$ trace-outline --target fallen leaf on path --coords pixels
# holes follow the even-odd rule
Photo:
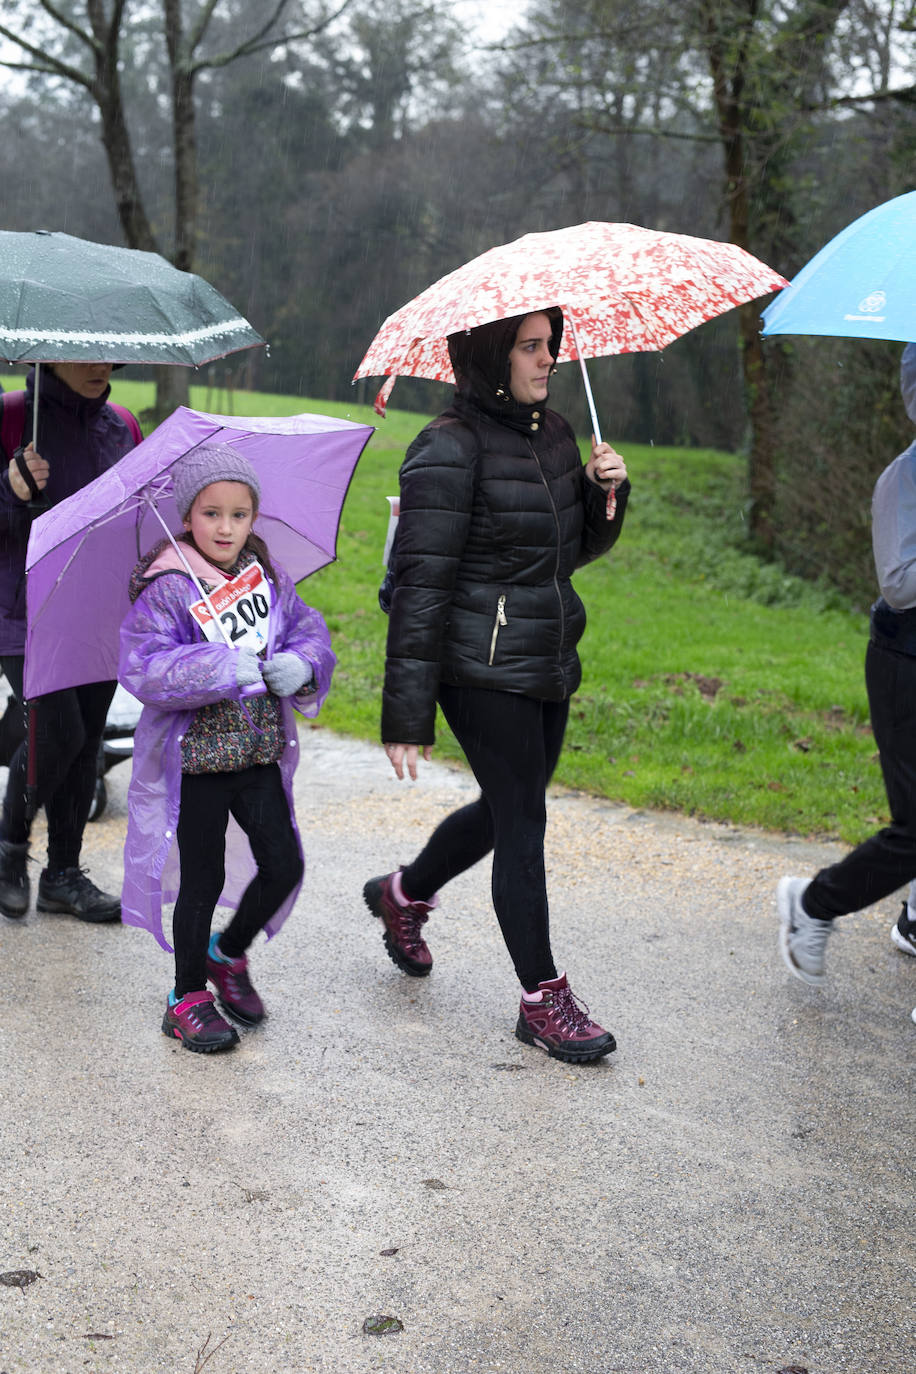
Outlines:
[[[424,1186],[431,1190],[447,1190],[447,1184],[436,1178],[432,1178],[421,1180]]]
[[[385,1315],[375,1315],[365,1319],[362,1329],[365,1334],[374,1335],[380,1335],[400,1332],[404,1330],[403,1323],[396,1317]]]
[[[18,1287],[21,1291],[38,1279],[43,1277],[39,1272],[24,1269],[0,1273],[0,1284],[10,1287]]]

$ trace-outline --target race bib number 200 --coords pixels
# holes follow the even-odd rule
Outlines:
[[[267,646],[269,635],[270,609],[270,589],[260,564],[254,562],[235,577],[224,583],[210,593],[210,599],[217,614],[219,624],[215,623],[206,602],[201,599],[189,606],[191,614],[200,626],[206,639],[211,642],[225,642],[227,637],[233,647],[248,648],[258,652]]]

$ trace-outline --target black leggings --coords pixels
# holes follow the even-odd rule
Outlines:
[[[570,702],[541,701],[515,693],[441,685],[438,699],[444,714],[463,751],[481,789],[481,798],[449,815],[433,833],[419,856],[401,874],[404,893],[418,900],[428,899],[443,885],[493,851],[492,898],[502,933],[522,987],[533,992],[541,981],[557,977],[550,946],[544,855],[546,819],[546,790],[561,751]]]
[[[880,758],[892,822],[861,843],[841,861],[818,872],[804,893],[804,905],[809,914],[821,919],[830,919],[861,909],[882,899],[916,878],[916,657],[892,651],[872,641],[866,652],[866,680],[873,731]]]
[[[45,805],[48,826],[48,868],[55,871],[78,866],[84,831],[96,785],[98,751],[116,682],[86,684],[32,699],[35,716],[34,746],[37,750],[37,806]],[[28,842],[31,826],[26,797],[28,742],[23,739],[11,759],[0,827],[0,838],[19,844]],[[24,656],[3,656],[0,663],[16,698],[22,702]]]
[[[213,913],[225,881],[225,836],[230,813],[247,835],[258,871],[246,890],[227,929],[220,936],[220,951],[229,958],[241,957],[303,876],[303,863],[294,832],[278,764],[253,766],[235,773],[183,774],[177,837],[180,862],[180,886],[173,916],[173,939],[176,967],[176,997],[206,988],[206,957]]]

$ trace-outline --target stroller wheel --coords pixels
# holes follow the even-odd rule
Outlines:
[[[95,790],[93,796],[88,817],[89,822],[93,822],[101,818],[107,804],[107,789],[105,781],[103,777],[99,776],[96,780]]]

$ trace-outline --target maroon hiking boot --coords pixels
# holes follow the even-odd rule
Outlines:
[[[428,918],[428,913],[438,905],[438,898],[434,897],[431,901],[414,901],[404,904],[399,903],[394,894],[393,886],[397,873],[392,873],[368,881],[363,888],[364,899],[371,912],[383,922],[385,946],[392,961],[408,975],[418,977],[426,976],[431,971],[433,960],[429,949],[422,936],[422,928]]]
[[[554,979],[538,983],[539,997],[536,1001],[528,1000],[527,995],[522,997],[515,1036],[524,1043],[543,1048],[549,1056],[570,1063],[586,1062],[603,1057],[616,1049],[616,1041],[612,1035],[590,1019],[587,1007],[577,999],[570,988],[565,973]]]
[[[252,1027],[263,1021],[267,1013],[262,1000],[250,981],[247,958],[243,956],[230,960],[217,952],[219,936],[215,933],[209,943],[206,965],[207,979],[216,987],[216,995],[223,1009],[245,1026]]]
[[[238,1043],[238,1033],[220,1015],[215,1006],[213,994],[207,990],[190,992],[181,999],[174,1000],[174,993],[170,993],[161,1029],[165,1035],[181,1040],[185,1049],[198,1053],[211,1053],[230,1049]]]

